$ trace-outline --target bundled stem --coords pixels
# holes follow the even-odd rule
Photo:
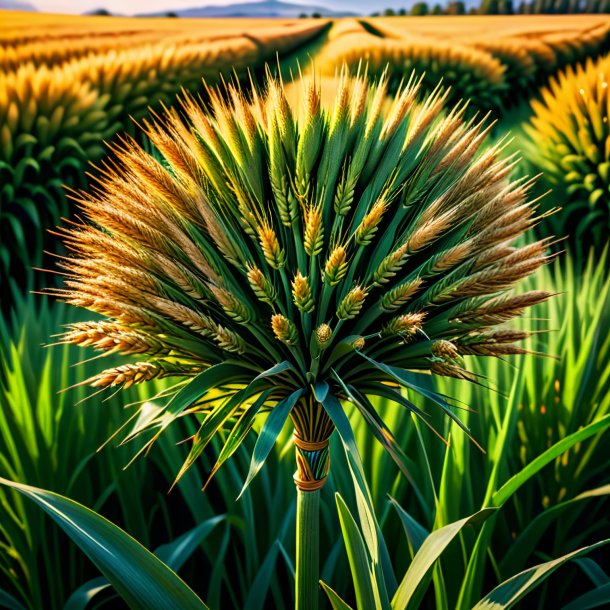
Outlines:
[[[296,610],[318,610],[319,554],[319,513],[320,491],[326,481],[330,467],[329,440],[334,427],[327,413],[312,395],[305,397],[296,405],[291,414],[292,420],[295,427],[294,438],[297,467],[294,478],[297,489],[296,554]]]
[[[318,610],[319,557],[319,515],[320,489],[313,491],[304,491],[297,487],[296,545],[295,610]]]

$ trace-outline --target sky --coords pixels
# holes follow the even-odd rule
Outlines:
[[[141,13],[149,13],[157,11],[174,10],[191,7],[198,7],[212,5],[224,5],[239,2],[246,2],[255,0],[29,0],[40,12],[81,13],[102,7],[110,11],[127,15]],[[329,8],[370,12],[372,6],[380,0],[328,0],[286,0],[291,3],[324,6]],[[387,2],[384,6],[390,6],[395,2]]]
[[[229,4],[233,0],[108,0],[29,0],[39,11],[46,12],[81,13],[102,7],[110,11],[125,14],[133,14],[145,12],[154,12],[160,10],[170,10],[216,4]]]

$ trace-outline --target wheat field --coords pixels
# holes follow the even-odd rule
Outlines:
[[[312,18],[151,18],[60,15],[0,10],[0,606],[21,610],[151,609],[236,610],[507,610],[511,608],[579,610],[610,605],[610,467],[610,254],[610,14]]]

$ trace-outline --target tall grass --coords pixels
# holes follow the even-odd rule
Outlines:
[[[146,463],[134,462],[124,473],[122,469],[136,449],[111,447],[95,453],[122,414],[116,398],[100,406],[94,398],[76,407],[82,388],[58,395],[55,391],[87,376],[88,367],[70,368],[79,355],[65,345],[41,350],[40,345],[63,324],[75,321],[62,305],[38,312],[25,302],[13,322],[4,326],[0,448],[3,457],[0,474],[70,494],[115,520],[152,548],[213,515],[227,513],[227,519],[186,566],[182,573],[212,608],[292,608],[294,546],[291,534],[295,508],[292,485],[284,484],[294,468],[289,433],[286,429],[276,451],[239,502],[235,501],[248,470],[254,438],[229,461],[204,494],[199,491],[218,453],[218,444],[190,471],[172,494],[164,495],[186,454],[177,442],[188,435],[188,429],[163,440]],[[555,330],[535,337],[529,347],[557,355],[559,359],[519,356],[509,366],[488,359],[477,368],[499,392],[442,379],[431,385],[477,409],[477,414],[462,414],[488,455],[484,455],[456,428],[434,421],[451,441],[448,447],[396,407],[377,405],[411,460],[412,486],[363,424],[356,431],[377,513],[398,575],[403,574],[409,560],[402,525],[387,499],[388,493],[427,531],[473,514],[485,504],[486,498],[554,443],[610,412],[609,342],[606,330],[610,324],[610,281],[595,258],[581,276],[569,264],[540,270],[527,288],[559,291],[559,297],[536,307],[525,328]],[[500,581],[546,557],[559,556],[610,534],[607,493],[610,476],[607,466],[607,431],[561,454],[515,494],[497,516],[476,591],[482,595]],[[65,560],[60,573],[57,556],[67,549],[55,529],[13,495],[2,492],[0,565],[14,567],[17,573],[0,575],[0,587],[17,593],[27,607],[61,608],[72,590],[93,576],[75,550],[69,550],[71,576],[66,579]],[[341,474],[342,450],[332,442],[332,460],[336,465],[325,488],[321,525],[322,579],[348,601],[354,593],[331,496],[338,490],[353,510],[350,480]],[[454,607],[475,537],[474,529],[446,551],[445,556],[421,607]],[[588,588],[596,568],[589,561],[564,566],[558,576],[527,599],[527,608],[550,608]],[[575,500],[581,493],[601,488],[597,496]],[[152,482],[144,473],[152,469],[156,473]],[[115,607],[111,597],[101,607]]]
[[[524,330],[552,329],[547,333],[530,338],[528,348],[554,355],[558,358],[538,358],[531,355],[511,357],[511,366],[488,359],[474,369],[498,390],[492,394],[484,387],[473,385],[466,387],[451,379],[435,379],[433,387],[475,409],[476,413],[463,412],[463,417],[488,455],[481,453],[453,424],[444,426],[444,434],[450,441],[448,446],[431,438],[428,430],[413,423],[408,415],[386,405],[383,416],[394,430],[402,430],[399,440],[412,461],[413,485],[398,475],[385,454],[376,446],[363,426],[357,435],[363,452],[370,454],[372,490],[388,541],[398,540],[401,527],[386,500],[388,490],[397,501],[424,529],[438,528],[472,514],[489,503],[503,483],[520,472],[554,444],[610,413],[610,342],[606,333],[610,325],[610,280],[604,272],[604,262],[592,257],[581,277],[572,264],[557,263],[528,280],[529,288],[555,290],[560,296],[534,308],[531,319],[522,321]],[[473,562],[474,535],[463,535],[460,548],[450,547],[441,563],[442,574],[434,577],[434,590],[422,607],[469,608],[492,586],[534,563],[541,557],[555,557],[610,535],[609,503],[610,477],[607,462],[607,446],[610,436],[606,430],[562,453],[506,503],[496,518],[490,520],[483,558]],[[565,567],[560,578],[539,589],[528,601],[528,608],[557,607],[591,584],[581,577],[583,567]],[[478,571],[466,596],[458,598],[469,566]],[[397,543],[394,552],[400,558],[401,543]],[[585,567],[585,574],[594,579],[594,574]],[[404,553],[398,565],[404,565]],[[432,449],[424,453],[423,445]]]
[[[124,419],[124,403],[143,399],[137,386],[124,396],[104,400],[81,387],[62,392],[90,375],[99,363],[91,362],[74,366],[83,358],[78,349],[64,345],[43,348],[51,336],[68,324],[83,318],[59,302],[51,305],[30,299],[21,300],[11,318],[0,322],[0,355],[0,476],[65,494],[103,514],[151,549],[167,543],[198,523],[223,514],[227,517],[181,571],[213,608],[264,608],[267,598],[279,609],[293,607],[292,590],[294,545],[290,533],[294,525],[294,487],[275,483],[279,479],[291,479],[293,459],[280,460],[280,450],[269,458],[269,465],[236,504],[249,465],[254,439],[250,437],[218,479],[212,482],[205,494],[200,491],[220,451],[217,442],[181,480],[174,491],[167,493],[188,452],[182,441],[195,433],[197,425],[184,423],[164,436],[146,460],[137,460],[127,467],[139,447],[119,447],[115,441],[101,448]],[[0,492],[0,590],[11,594],[28,609],[61,610],[75,590],[82,585],[92,593],[97,586],[96,571],[39,510],[17,494],[2,488]],[[117,597],[104,591],[94,597],[104,608],[116,608]],[[282,519],[276,517],[276,507],[281,507]],[[156,390],[163,390],[163,384],[156,381]]]

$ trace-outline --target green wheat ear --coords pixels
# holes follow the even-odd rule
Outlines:
[[[501,146],[482,148],[485,125],[463,122],[464,106],[443,112],[444,97],[440,89],[418,102],[419,81],[413,78],[386,100],[387,79],[371,85],[362,75],[350,77],[343,71],[333,107],[324,109],[316,84],[302,80],[303,94],[294,108],[288,103],[283,84],[268,74],[264,93],[244,91],[231,85],[211,92],[211,113],[187,96],[182,101],[182,113],[171,110],[145,128],[157,151],[153,156],[131,140],[115,151],[117,159],[79,201],[85,221],[62,230],[70,255],[60,265],[68,275],[64,289],[52,292],[72,304],[106,316],[108,321],[74,324],[63,336],[62,341],[138,357],[139,361],[103,371],[87,382],[97,388],[131,385],[158,377],[182,377],[158,416],[135,429],[128,437],[149,433],[145,449],[176,419],[189,413],[204,414],[180,477],[223,426],[231,429],[213,472],[235,451],[259,415],[269,413],[255,449],[248,481],[256,474],[288,417],[294,426],[298,470],[295,479],[301,490],[321,487],[329,471],[328,440],[337,424],[345,434],[340,400],[352,400],[387,448],[396,443],[375,411],[370,397],[387,397],[420,416],[424,415],[399,391],[401,387],[418,392],[420,373],[433,373],[474,380],[465,365],[466,356],[501,356],[524,351],[513,343],[527,335],[494,328],[549,297],[546,292],[511,293],[512,287],[547,261],[545,240],[514,246],[537,221],[535,205],[527,201],[531,182],[510,181],[513,160],[501,157]],[[462,426],[445,398],[425,388],[424,394]]]

